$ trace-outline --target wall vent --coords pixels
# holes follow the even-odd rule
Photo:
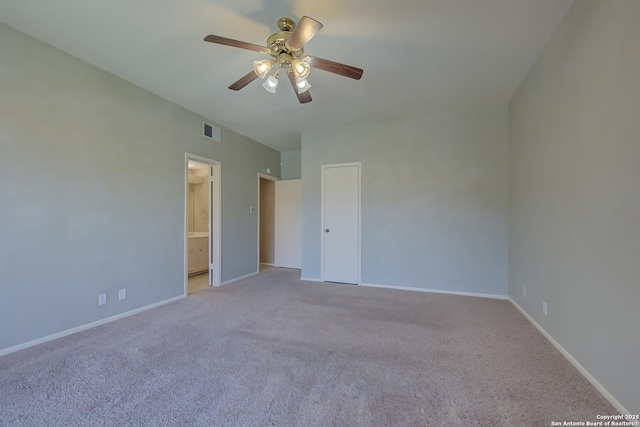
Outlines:
[[[217,142],[221,142],[220,130],[221,129],[217,127],[205,122],[203,122],[203,136],[206,138],[213,140]]]

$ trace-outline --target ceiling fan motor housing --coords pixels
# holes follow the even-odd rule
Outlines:
[[[288,31],[280,31],[282,32],[277,32],[271,35],[267,40],[268,53],[276,58],[283,53],[288,54],[294,58],[301,58],[304,53],[304,49],[293,49],[286,45],[286,42],[292,33]]]

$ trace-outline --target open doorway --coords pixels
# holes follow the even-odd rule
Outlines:
[[[212,286],[219,286],[221,281],[220,249],[221,209],[220,162],[187,153],[185,159],[185,294],[190,294]]]
[[[260,265],[264,265],[271,266],[275,265],[275,224],[276,220],[275,193],[275,183],[278,178],[260,173],[258,176],[258,263],[258,271],[260,271]]]

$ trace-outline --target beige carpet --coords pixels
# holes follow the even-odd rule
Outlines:
[[[600,394],[534,329],[508,301],[368,288],[344,285],[296,281],[299,271],[269,268],[259,276],[223,287],[203,290],[177,302],[74,335],[0,358],[0,426],[491,426],[548,426],[552,420],[596,420],[596,415],[616,413]]]

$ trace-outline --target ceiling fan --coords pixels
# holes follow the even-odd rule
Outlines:
[[[263,84],[264,89],[275,94],[278,83],[279,73],[285,72],[297,96],[300,103],[307,103],[313,100],[308,90],[311,86],[306,79],[310,75],[311,67],[354,79],[359,80],[363,74],[363,70],[358,68],[332,61],[312,56],[304,55],[304,46],[316,35],[323,25],[319,22],[304,15],[297,24],[290,18],[284,16],[278,20],[279,31],[268,37],[266,47],[214,35],[205,36],[204,41],[250,50],[269,55],[273,58],[253,61],[253,70],[229,86],[229,89],[237,91],[243,88],[259,77],[264,79],[271,70],[276,69],[266,80]]]

